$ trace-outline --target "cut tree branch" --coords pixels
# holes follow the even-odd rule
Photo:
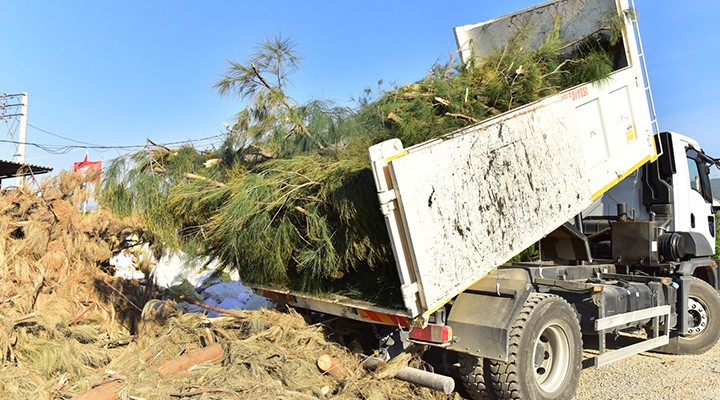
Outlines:
[[[464,115],[465,114],[455,113],[446,113],[443,115],[447,116],[454,117],[466,120],[474,123],[478,122],[478,120],[472,117]]]
[[[219,187],[223,187],[227,186],[224,183],[217,181],[211,179],[203,176],[192,173],[186,173],[185,176],[190,179],[199,180],[214,184],[215,185]]]
[[[244,319],[237,314],[237,313],[230,310],[220,308],[212,306],[196,301],[190,299],[183,295],[180,295],[179,298],[181,300],[195,305],[202,308],[212,311],[218,312],[218,313],[230,316],[236,319]],[[250,312],[250,310],[243,310],[243,312]]]

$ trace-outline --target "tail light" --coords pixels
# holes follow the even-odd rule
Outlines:
[[[410,339],[416,341],[437,344],[447,344],[453,341],[452,329],[449,325],[429,324],[423,328],[415,328],[410,331],[409,336]]]

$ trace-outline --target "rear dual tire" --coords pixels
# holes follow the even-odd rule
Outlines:
[[[542,293],[532,293],[521,310],[510,331],[509,352],[508,362],[488,360],[468,355],[460,355],[461,375],[465,387],[474,399],[552,399],[557,400],[572,399],[579,383],[582,360],[582,338],[578,321],[575,312],[567,302],[559,296]]]

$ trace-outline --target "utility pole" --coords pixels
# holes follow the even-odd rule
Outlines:
[[[0,120],[6,120],[12,117],[19,117],[18,121],[18,139],[14,161],[24,165],[25,161],[26,142],[29,96],[27,91],[19,94],[4,94],[0,95]],[[12,131],[9,132],[12,138]]]
[[[28,98],[29,96],[27,92],[23,92],[21,99],[20,114],[19,127],[18,132],[19,130],[19,142],[15,156],[15,161],[24,165],[25,161],[26,141],[27,128],[28,112]]]

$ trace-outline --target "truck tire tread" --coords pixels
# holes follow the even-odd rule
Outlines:
[[[494,392],[499,399],[519,399],[517,376],[517,366],[515,362],[503,363],[495,361],[490,361],[490,374],[492,378]],[[546,296],[538,293],[533,293],[527,300],[511,329],[509,344],[509,355],[510,359],[516,359],[518,354],[519,343],[523,329],[529,318],[532,311]]]
[[[558,299],[564,303],[571,309],[568,303],[563,299],[556,295],[545,293],[532,293],[521,310],[512,327],[510,332],[509,345],[509,362],[502,362],[493,360],[489,360],[490,376],[494,393],[497,399],[527,399],[527,395],[521,390],[520,376],[518,370],[518,364],[520,348],[520,344],[523,337],[523,333],[535,310],[540,304],[553,298]],[[582,336],[580,332],[579,323],[576,322],[574,328],[576,337],[580,344],[580,349],[582,349]],[[574,387],[570,395],[574,394]],[[579,375],[579,363],[577,374]],[[567,398],[564,396],[558,398]]]
[[[460,375],[463,385],[471,399],[476,400],[495,400],[496,398],[492,389],[488,390],[487,383],[489,380],[488,360],[478,357],[466,354],[459,354],[459,361],[460,365],[459,369]]]

